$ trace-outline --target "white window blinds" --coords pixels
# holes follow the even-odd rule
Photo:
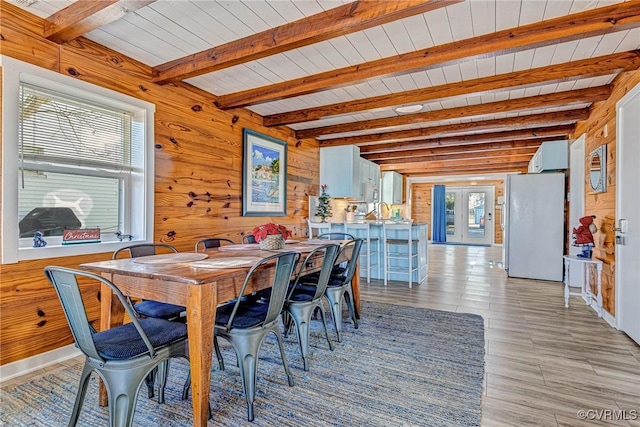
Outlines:
[[[131,114],[94,105],[86,101],[22,83],[20,90],[20,111],[19,144],[21,167],[27,162],[62,165],[73,167],[101,169],[114,172],[130,171],[132,154],[131,133]]]

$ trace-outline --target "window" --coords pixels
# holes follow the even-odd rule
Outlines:
[[[131,242],[119,243],[116,233],[131,234],[135,242],[151,241],[153,233],[153,150],[153,106],[145,102],[17,61],[2,56],[3,84],[3,122],[10,125],[3,130],[3,217],[2,262],[109,251]],[[62,246],[62,230],[66,228],[101,228],[101,242]],[[34,231],[43,232],[47,247],[34,248]]]

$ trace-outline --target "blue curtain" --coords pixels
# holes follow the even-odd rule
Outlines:
[[[433,188],[433,218],[432,241],[436,243],[442,243],[446,242],[446,213],[445,190],[445,185],[435,185]]]

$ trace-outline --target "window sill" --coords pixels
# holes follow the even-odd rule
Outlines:
[[[116,240],[111,242],[89,243],[66,245],[51,243],[44,247],[33,248],[27,247],[19,249],[19,261],[75,256],[102,253],[106,252],[111,253],[118,249],[134,244],[143,243],[151,243],[143,241],[123,241],[121,242]]]

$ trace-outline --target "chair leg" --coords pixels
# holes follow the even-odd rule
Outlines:
[[[276,325],[272,330],[275,334],[277,338],[283,364],[288,381],[289,386],[294,387],[294,380],[290,370],[288,364],[284,347],[284,342],[279,327]]]
[[[154,392],[155,378],[157,370],[155,367],[147,376],[145,380],[147,386],[148,392],[148,398],[151,398],[150,399],[154,397]]]
[[[105,377],[105,384],[109,391],[109,403],[108,407],[109,415],[109,423],[110,427],[131,427],[133,423],[133,417],[137,399],[138,389],[149,373],[125,371],[110,371],[102,373]],[[126,380],[122,377],[127,376]]]
[[[287,317],[293,320],[296,327],[297,335],[303,362],[303,371],[309,371],[308,361],[309,347],[309,339],[310,319],[313,312],[313,307],[309,305],[305,306],[302,304],[292,304],[287,307]],[[285,326],[285,331],[288,329],[286,324]]]
[[[165,389],[167,381],[170,360],[168,359],[159,364],[157,368],[158,395],[158,403],[163,404],[165,400]]]
[[[216,336],[215,335],[213,339],[214,343],[214,348],[218,361],[219,369],[222,371],[226,370],[225,369],[224,364],[224,360],[221,353],[219,346],[218,340]]]
[[[83,404],[87,389],[89,380],[93,369],[89,364],[85,362],[81,375],[75,401],[74,406],[69,424],[70,427],[76,425]]]
[[[287,310],[283,310],[282,312],[283,330],[283,334],[285,338],[287,337],[291,330],[293,325],[294,320],[291,315]]]
[[[254,403],[256,391],[258,356],[257,356],[262,338],[262,336],[255,336],[250,338],[235,340],[231,336],[231,342],[236,352],[237,356],[243,389],[247,406],[247,417],[250,422],[254,420]]]
[[[334,352],[334,346],[329,336],[327,324],[323,306],[319,302],[319,306],[315,309],[320,312],[320,314],[324,329],[326,338],[329,345],[330,350]]]
[[[341,306],[343,289],[334,289],[328,288],[325,294],[329,303],[330,308],[337,336],[337,340],[340,344],[342,341],[341,329],[342,319],[342,311]]]
[[[345,301],[350,314],[350,316],[354,324],[354,328],[358,330],[359,327],[355,313],[355,309],[353,301],[353,296],[350,284],[349,286],[343,295],[344,295]]]

